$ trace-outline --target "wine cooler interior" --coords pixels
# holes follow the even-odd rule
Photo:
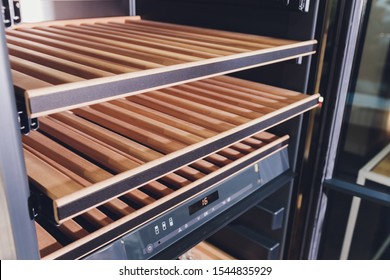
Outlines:
[[[232,23],[241,21],[242,15],[224,25],[220,15],[211,21],[191,18],[183,19],[180,12],[194,4],[198,9],[206,5],[204,1],[160,1],[135,1],[140,5],[136,15],[54,20],[30,23],[16,23],[4,29],[2,50],[9,63],[7,83],[13,90],[18,117],[11,121],[20,131],[16,147],[26,174],[20,177],[26,185],[28,198],[17,197],[28,208],[31,224],[25,225],[26,235],[32,228],[35,239],[28,247],[36,248],[35,257],[45,259],[282,259],[286,254],[292,215],[291,207],[296,201],[295,179],[302,156],[303,123],[309,111],[321,105],[322,97],[317,93],[307,94],[312,61],[318,52],[312,29],[282,31],[281,26],[300,17],[302,25],[315,23],[317,5],[313,4],[311,8],[267,3],[252,6],[263,14],[271,12],[288,16],[288,22],[270,24],[274,32],[262,26],[247,28],[249,22],[243,20],[241,27],[232,27]],[[175,2],[173,9],[164,16],[156,11],[165,2]],[[221,9],[223,15],[231,14],[231,4],[243,9],[242,5],[229,0],[229,5]],[[217,1],[211,1],[208,7],[215,7]],[[18,206],[13,205],[12,210],[17,212]],[[166,17],[175,11],[176,16]]]

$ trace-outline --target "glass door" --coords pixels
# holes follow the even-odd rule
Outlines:
[[[362,20],[354,58],[352,62],[352,70],[347,92],[343,115],[335,115],[336,118],[342,118],[332,175],[325,182],[325,194],[327,202],[318,258],[323,259],[390,259],[390,0],[374,0],[365,2]]]

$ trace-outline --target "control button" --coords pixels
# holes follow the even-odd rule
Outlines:
[[[205,212],[204,212],[203,216],[204,214],[204,217],[208,216],[209,212],[207,211]]]
[[[231,201],[231,197],[228,197],[227,200],[227,202],[230,202]]]
[[[182,229],[180,227],[178,230],[178,233],[182,232]]]
[[[169,218],[168,222],[169,220],[169,226],[173,227],[172,226],[174,225],[172,216],[171,218]]]
[[[188,224],[185,224],[184,228],[185,227],[186,230],[188,228]]]
[[[146,248],[146,252],[148,253],[152,253],[153,251],[153,244],[148,244]]]
[[[159,233],[159,227],[157,226],[155,226],[155,234],[158,235]]]
[[[162,229],[165,231],[167,228],[166,222],[164,222],[166,221],[162,222]]]

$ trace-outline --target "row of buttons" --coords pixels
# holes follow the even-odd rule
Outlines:
[[[167,224],[166,221],[164,221],[161,223],[161,227],[164,232],[167,228]],[[154,229],[155,229],[155,233],[157,236],[160,232],[160,230],[159,225],[156,225]],[[171,228],[174,224],[173,219],[171,216],[168,220],[169,225]]]

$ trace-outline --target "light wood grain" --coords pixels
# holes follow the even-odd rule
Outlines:
[[[115,118],[101,113],[91,108],[83,108],[72,110],[75,114],[88,119],[102,126],[110,129],[129,138],[140,142],[147,146],[149,146],[158,151],[165,154],[178,150],[184,147],[184,144],[166,138],[141,128],[135,126],[123,121],[119,120]]]
[[[39,88],[47,87],[53,85],[36,78],[30,76],[15,70],[11,69],[12,78],[15,91],[16,94],[20,94],[24,96],[24,94],[25,90]]]
[[[131,111],[129,111],[121,107],[108,103],[102,103],[91,106],[94,109],[124,121],[129,122],[137,126],[147,129],[152,132],[167,137],[174,139],[181,142],[185,144],[191,144],[199,142],[205,139],[195,135],[164,123],[150,118],[144,115]]]
[[[57,240],[40,225],[36,222],[35,223],[36,232],[37,236],[38,246],[41,258],[42,257],[44,257],[49,254],[61,248],[62,246]]]
[[[116,99],[118,100],[111,101],[111,103],[124,108],[129,111],[139,113],[144,115],[155,120],[158,120],[167,124],[194,134],[203,138],[207,138],[216,135],[217,133],[208,129],[195,124],[176,117],[171,116],[162,112],[130,101],[126,99]]]
[[[71,73],[76,76],[86,79],[91,79],[95,78],[102,77],[112,76],[113,74],[109,72],[94,68],[78,63],[56,57],[39,52],[29,49],[17,46],[12,44],[8,44],[8,48],[9,54],[35,63],[67,73]]]
[[[112,177],[112,176],[91,163],[84,160],[68,150],[57,144],[44,136],[34,138],[40,142],[24,141],[29,143],[30,146],[24,145],[25,149],[27,150],[51,166],[55,168],[63,174],[67,176],[75,182],[84,187],[88,187],[95,183]],[[107,209],[119,216],[124,216],[136,211],[118,199],[114,198],[103,205]],[[88,173],[87,170],[91,165],[97,174],[94,176],[90,176],[86,177],[84,174]],[[78,173],[76,173],[64,166],[69,166],[69,162],[65,159],[68,158],[72,161],[71,164],[72,170],[77,169]],[[59,160],[58,152],[62,155],[62,160]],[[51,148],[48,148],[48,142],[52,142],[50,144]],[[40,135],[36,131],[34,135]],[[85,168],[87,172],[81,172]],[[102,172],[104,176],[98,174]],[[29,137],[25,137],[27,140]],[[89,177],[89,180],[85,179]]]
[[[143,21],[126,21],[130,25],[135,24],[133,25],[147,26],[151,28],[157,32],[160,30],[169,30],[169,34],[171,34],[174,36],[185,38],[195,38],[200,41],[222,44],[244,49],[251,50],[268,48],[276,46],[271,38],[262,42],[257,41],[257,42],[247,40],[247,38],[241,34],[240,39],[232,38],[227,37],[223,31],[216,30],[206,29],[199,30],[198,28],[165,23],[142,20]]]
[[[167,102],[161,100],[152,96],[146,95],[138,95],[136,96],[132,96],[126,99],[142,105],[156,110],[180,119],[205,127],[210,130],[218,132],[222,132],[230,129],[235,126],[222,120],[217,119],[204,115],[198,113]]]
[[[235,260],[235,258],[225,252],[217,247],[205,241],[203,241],[192,248],[182,256],[181,255],[180,259],[185,260]]]
[[[25,29],[18,32],[12,33],[15,36],[35,41],[78,53],[102,59],[127,66],[133,67],[139,70],[157,68],[162,66],[159,64],[137,59],[132,57],[128,57],[124,49],[122,53],[118,53],[123,50],[105,45],[78,39],[68,36],[52,33],[46,31],[34,29]]]
[[[272,45],[279,45],[290,44],[295,42],[291,40],[277,39],[269,37],[262,36],[250,34],[245,34],[234,32],[204,28],[200,27],[188,26],[166,23],[147,20],[138,21],[134,18],[130,18],[125,20],[126,23],[134,23],[132,24],[140,23],[146,25],[174,30],[180,30],[186,32],[200,34],[206,34],[212,36],[227,38],[231,38],[235,40],[239,40],[260,43],[268,43],[272,42]]]
[[[233,104],[229,102],[228,98],[223,97],[225,96],[220,96],[220,98],[215,98],[215,96],[210,97],[202,95],[202,91],[197,91],[195,87],[188,88],[184,86],[180,86],[176,87],[169,88],[159,90],[167,94],[181,98],[201,104],[203,104],[212,107],[241,116],[248,119],[253,119],[262,116],[263,114],[257,112],[250,109],[246,108],[240,103]]]
[[[45,82],[52,84],[59,84],[75,82],[79,81],[83,81],[84,79],[74,75],[61,71],[50,68],[21,58],[10,55],[9,57],[10,59],[11,68],[19,72],[25,73],[27,75],[32,76]]]
[[[64,123],[92,136],[97,139],[106,143],[111,146],[124,152],[132,155],[145,162],[157,159],[164,155],[156,151],[138,143],[118,134],[111,131],[68,112],[53,114],[52,117],[59,120]]]
[[[95,142],[79,134],[56,123],[48,118],[40,118],[40,129],[46,133],[69,145],[103,165],[112,170],[116,172],[122,172],[127,171],[135,167],[139,166],[139,164],[130,160]]]
[[[27,39],[20,38],[9,35],[7,35],[7,41],[10,43],[45,54],[51,55],[59,58],[78,63],[98,69],[112,73],[119,74],[133,72],[137,70],[137,69],[128,66],[112,63],[108,61],[81,54],[50,46],[43,43],[34,42]]]
[[[11,26],[10,29],[27,28],[31,28],[41,26],[65,25],[70,24],[74,24],[91,23],[96,24],[102,22],[123,22],[126,20],[139,20],[142,18],[139,16],[125,16],[123,17],[118,16],[114,17],[105,17],[93,18],[71,19],[65,20],[45,21],[29,23],[23,23],[16,25]]]
[[[132,29],[127,28],[126,25],[118,25],[100,24],[95,25],[83,25],[92,29],[99,30],[103,30],[109,33],[125,36],[129,36],[143,40],[149,40],[151,41],[169,45],[184,48],[200,51],[204,53],[213,54],[218,56],[221,55],[230,55],[244,50],[242,50],[235,48],[218,45],[210,44],[196,44],[196,40],[190,40],[182,39],[171,36],[167,36],[155,34],[148,32],[139,31]],[[123,26],[123,28],[120,27]],[[226,50],[229,49],[229,51]]]
[[[231,123],[235,125],[239,125],[245,123],[249,121],[249,119],[225,111],[201,104],[187,100],[177,97],[178,96],[173,97],[161,91],[155,91],[144,94],[155,98],[175,105],[201,114],[207,116],[221,120]]]
[[[50,29],[46,29],[52,32],[62,34],[66,34],[70,36],[82,39],[87,39],[94,42],[106,44],[110,46],[114,46],[120,48],[126,49],[128,54],[135,58],[152,62],[163,65],[172,65],[184,62],[176,58],[171,58],[165,57],[160,54],[158,55],[144,52],[137,50],[131,47],[130,43],[126,43],[110,39],[105,38],[102,30],[97,29],[100,32],[92,32],[88,35],[90,33],[85,32],[77,26],[56,26]],[[92,29],[95,31],[96,29]]]
[[[204,82],[201,81],[188,85],[192,88],[197,88],[193,90],[201,94],[211,96],[220,100],[224,100],[227,102],[231,102],[237,106],[240,99],[242,101],[241,106],[265,114],[293,103],[297,99],[279,98],[279,96],[274,94],[264,93],[257,91],[248,92],[247,89],[229,84],[215,85],[211,84],[209,80],[214,81],[214,79],[208,79]]]
[[[68,177],[59,172],[54,168],[49,165],[31,153],[24,149],[24,158],[26,163],[27,173],[29,177],[40,189],[44,193],[49,197],[54,200],[61,197],[74,193],[83,188],[81,185],[73,181]]]
[[[228,85],[233,87],[237,86],[240,87],[240,90],[247,91],[253,94],[259,94],[261,97],[264,93],[268,93],[268,97],[272,96],[272,98],[277,98],[278,95],[285,98],[295,100],[302,100],[305,96],[298,92],[285,89],[264,84],[242,79],[237,78],[229,76],[225,76],[221,75],[206,81],[209,83],[215,83],[216,81],[221,82],[217,84],[224,86]]]
[[[180,60],[187,61],[194,61],[199,60],[195,58],[212,58],[220,55],[218,55],[207,52],[194,49],[187,45],[181,46],[173,45],[168,42],[156,42],[156,40],[152,40],[149,38],[142,38],[135,36],[125,36],[122,34],[115,34],[112,32],[107,33],[99,28],[92,28],[83,25],[75,27],[79,33],[86,35],[86,39],[92,37],[91,39],[102,42],[106,42],[112,45],[116,45],[111,41],[118,42],[122,42],[122,44],[116,44],[130,49],[142,51],[142,47],[145,52]],[[175,56],[169,53],[177,54]],[[159,50],[158,52],[155,50]]]
[[[111,22],[106,23],[102,23],[96,24],[100,28],[104,28],[110,31],[114,30],[123,33],[132,34],[136,34],[142,36],[154,38],[171,42],[175,42],[182,43],[188,45],[195,46],[212,50],[211,52],[216,51],[221,55],[223,50],[226,54],[233,53],[238,53],[248,51],[245,49],[237,48],[231,46],[205,42],[195,40],[195,38],[187,38],[189,39],[175,37],[168,33],[170,31],[164,32],[157,32],[153,33],[152,30],[145,26],[130,26],[127,24]]]

